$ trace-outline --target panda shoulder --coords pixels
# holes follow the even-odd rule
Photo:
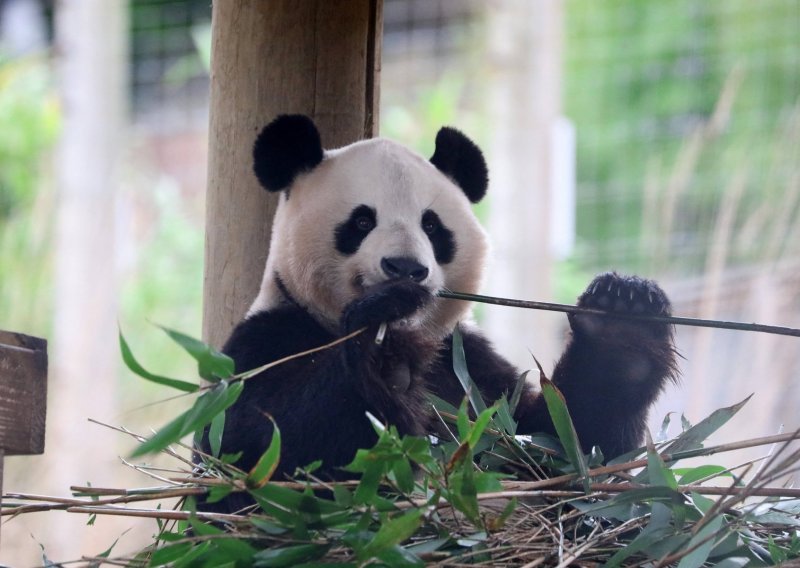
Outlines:
[[[238,324],[234,329],[224,347],[223,352],[235,360],[237,373],[247,371],[275,360],[326,344],[335,339],[312,316],[303,310],[289,307],[282,307],[276,309],[261,311],[252,314]]]

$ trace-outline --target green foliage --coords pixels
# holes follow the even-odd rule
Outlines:
[[[627,263],[626,270],[653,270],[667,253],[670,269],[702,269],[716,217],[736,171],[747,171],[746,185],[737,216],[737,229],[750,228],[749,237],[730,248],[735,261],[762,259],[766,241],[779,237],[762,218],[775,220],[783,209],[797,210],[789,180],[797,173],[797,137],[796,116],[800,67],[781,55],[797,49],[797,4],[783,0],[729,0],[722,3],[679,0],[665,2],[569,0],[565,5],[565,114],[577,124],[578,239],[578,260],[587,269]],[[732,105],[716,128],[707,128],[727,82],[738,77],[738,85],[730,91]],[[705,128],[695,159],[685,160],[692,137]],[[663,235],[672,235],[681,250],[654,250],[660,247],[670,248]],[[641,237],[640,246],[621,251],[620,242],[635,245]]]
[[[8,217],[14,210],[31,204],[42,179],[42,156],[54,143],[60,124],[60,114],[50,77],[49,68],[44,58],[33,57],[24,59],[8,60],[0,59],[0,221]]]
[[[297,473],[297,483],[289,485],[271,480],[280,458],[281,434],[276,423],[270,445],[250,473],[229,467],[236,457],[205,457],[207,472],[224,484],[210,487],[208,500],[213,502],[237,490],[249,493],[257,509],[232,524],[230,518],[196,513],[192,498],[183,503],[189,521],[172,527],[160,522],[156,542],[138,557],[150,566],[310,566],[322,563],[339,566],[421,566],[430,561],[509,565],[515,557],[514,526],[529,526],[520,537],[532,548],[538,534],[552,534],[534,528],[543,522],[559,527],[562,535],[525,558],[544,558],[548,563],[557,563],[567,545],[559,538],[576,540],[569,548],[586,547],[586,558],[613,566],[664,562],[685,568],[711,565],[763,566],[800,557],[800,500],[770,498],[738,509],[702,495],[702,483],[732,479],[731,470],[712,464],[676,469],[677,461],[710,453],[702,447],[707,437],[735,414],[745,402],[718,411],[694,426],[687,425],[675,439],[662,441],[660,451],[653,442],[628,459],[645,458],[632,464],[644,465],[634,484],[596,467],[599,456],[583,454],[558,387],[541,375],[543,392],[560,440],[539,436],[515,437],[514,404],[504,398],[488,408],[472,386],[461,349],[454,347],[454,364],[466,388],[479,397],[466,397],[458,410],[440,401],[433,401],[448,430],[442,438],[401,436],[395,427],[369,416],[378,437],[374,447],[360,450],[345,470],[359,477],[358,483],[317,483],[312,472],[321,464],[315,462]],[[236,399],[248,374],[234,375],[225,370],[213,384],[186,393],[185,381],[157,380],[160,384],[197,397],[191,408],[138,447],[136,455],[157,451],[215,422]],[[532,500],[520,503],[505,484],[533,480],[531,487],[560,486],[562,495],[552,496],[531,489]],[[168,334],[200,365],[213,353],[200,342],[168,330]],[[135,362],[122,336],[123,358],[133,372],[152,382],[154,375]],[[625,484],[624,490],[609,491],[614,484]]]
[[[3,316],[3,327],[41,336],[47,336],[51,324],[52,262],[50,245],[53,231],[53,197],[49,185],[45,159],[54,142],[60,127],[60,111],[52,84],[49,66],[45,58],[32,57],[13,60],[0,59],[0,276],[0,312]]]

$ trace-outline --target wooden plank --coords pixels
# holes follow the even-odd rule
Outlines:
[[[0,331],[0,449],[4,450],[4,455],[21,455],[40,454],[44,451],[47,381],[47,344],[45,340],[18,333]]]
[[[278,199],[261,189],[252,173],[252,144],[261,127],[281,113],[303,113],[317,121],[325,147],[337,147],[377,134],[382,5],[382,0],[228,0],[213,3],[208,187],[207,192],[203,338],[218,348],[245,313],[258,291],[269,245],[271,222]]]

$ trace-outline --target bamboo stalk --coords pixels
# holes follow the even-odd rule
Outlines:
[[[468,301],[519,308],[597,315],[632,320],[658,322],[676,325],[716,328],[767,333],[781,335],[800,337],[800,329],[771,325],[671,316],[633,314],[612,312],[590,308],[586,308],[565,304],[547,302],[519,300],[450,291],[441,291],[437,294],[443,298]]]

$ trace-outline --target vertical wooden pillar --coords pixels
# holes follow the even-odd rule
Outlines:
[[[554,182],[553,149],[555,126],[560,113],[563,0],[498,0],[488,12],[490,25],[489,43],[495,74],[491,89],[490,112],[492,122],[490,171],[492,179],[489,231],[494,243],[494,260],[487,290],[494,295],[516,298],[533,298],[545,301],[552,300],[551,194]],[[532,363],[530,352],[546,364],[557,359],[562,341],[556,341],[558,329],[566,323],[564,316],[545,312],[528,313],[524,310],[487,310],[485,327],[499,349],[521,367],[529,368]]]
[[[206,239],[204,292],[203,339],[219,348],[257,294],[269,246],[271,222],[278,199],[261,189],[252,173],[251,146],[259,130],[274,117],[287,112],[311,115],[319,127],[325,147],[332,148],[378,134],[380,49],[382,30],[382,0],[216,0],[213,6],[208,188],[206,202]]]

